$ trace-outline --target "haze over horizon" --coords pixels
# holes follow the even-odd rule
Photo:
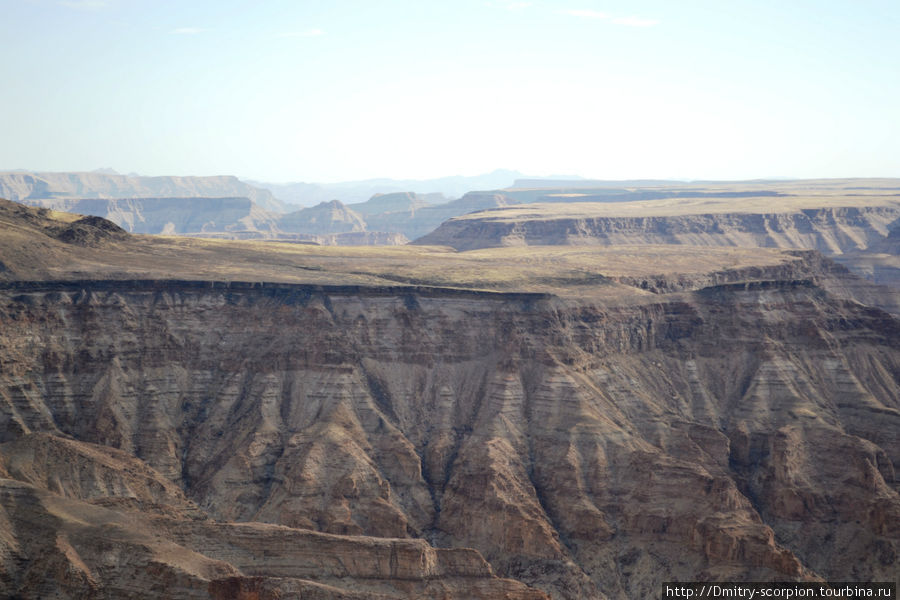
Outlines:
[[[890,1],[790,3],[737,1],[728,3],[485,1],[438,3],[341,1],[330,3],[202,1],[173,5],[142,0],[0,0],[4,15],[0,29],[7,46],[0,75],[12,91],[2,96],[0,169],[22,168],[37,171],[89,171],[104,167],[150,175],[231,175],[263,181],[347,181],[373,178],[418,179],[487,173],[501,167],[536,176],[562,173],[600,179],[649,178],[727,180],[779,177],[900,177],[900,81],[895,77],[900,60],[900,5]]]

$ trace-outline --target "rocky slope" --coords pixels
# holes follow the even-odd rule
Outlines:
[[[343,600],[421,598],[440,600],[455,598],[545,600],[546,595],[515,581],[496,578],[487,563],[473,550],[434,549],[422,540],[391,540],[331,535],[262,524],[223,524],[201,517],[190,518],[148,510],[147,504],[127,498],[107,497],[101,503],[67,499],[34,486],[3,478],[0,482],[0,517],[6,526],[0,549],[0,593],[9,598],[190,598],[220,600],[292,599]]]
[[[196,198],[169,197],[163,198],[77,199],[54,199],[30,201],[29,204],[60,211],[97,216],[110,220],[131,233],[161,234],[178,234],[208,232],[252,231],[258,236],[269,235],[277,230],[278,216],[262,209],[246,197],[212,197]]]
[[[397,213],[410,213],[433,204],[428,200],[436,200],[435,204],[446,202],[446,198],[437,197],[433,194],[419,194],[412,192],[396,192],[384,194],[375,194],[365,202],[350,204],[349,208],[366,217],[374,215],[383,215]]]
[[[470,590],[494,587],[482,597],[541,597],[491,574],[512,578],[559,598],[652,597],[664,580],[810,578],[841,580],[895,580],[900,542],[897,466],[900,460],[900,322],[883,312],[833,296],[808,280],[759,280],[662,295],[654,302],[604,307],[568,303],[542,295],[288,286],[210,286],[157,282],[6,283],[2,296],[0,450],[6,475],[3,518],[12,525],[3,547],[5,589],[36,598],[41,588],[24,564],[40,563],[58,589],[116,589],[110,569],[124,564],[140,583],[150,568],[176,584],[208,593],[302,593],[313,584],[321,597],[432,596],[478,597]],[[127,537],[120,523],[131,499],[173,507],[135,517],[156,541]],[[217,524],[191,516],[194,504],[219,520],[253,525]],[[442,555],[440,548],[473,548],[478,553]],[[48,535],[21,537],[38,526]]]
[[[900,223],[894,223],[892,228],[884,239],[880,241],[870,249],[876,252],[900,256]]]
[[[647,216],[593,216],[592,212],[609,210],[606,205],[574,204],[569,213],[581,209],[584,214],[558,216],[554,205],[532,205],[514,214],[501,210],[484,212],[448,221],[432,233],[417,240],[416,244],[445,245],[461,250],[501,246],[579,244],[612,245],[657,244],[682,244],[702,246],[772,247],[817,249],[828,254],[838,254],[867,248],[888,236],[889,226],[900,218],[900,202],[882,205],[830,207],[772,212],[701,212],[655,215],[652,203],[646,209]]]
[[[363,217],[337,200],[333,200],[329,202],[323,202],[315,206],[286,214],[279,219],[279,226],[283,231],[314,234],[324,234],[354,232],[361,232],[366,230],[366,224]]]
[[[865,251],[858,251],[849,253],[845,257],[841,257],[841,261],[854,271],[864,275],[868,279],[876,283],[900,289],[900,223],[895,222],[887,237],[876,243]]]
[[[403,234],[380,231],[366,231],[366,223],[363,217],[336,201],[281,215],[262,209],[246,197],[210,198],[152,198],[78,199],[64,198],[25,200],[28,205],[52,210],[96,216],[109,220],[131,233],[178,235],[224,239],[254,239],[303,241],[325,245],[395,245],[407,243],[408,239]]]
[[[427,206],[403,212],[396,212],[384,214],[377,214],[367,217],[367,221],[374,227],[385,230],[396,230],[401,232],[409,238],[414,239],[427,234],[449,219],[472,212],[517,204],[516,202],[503,194],[498,192],[469,192],[459,199],[437,205]]]
[[[267,190],[252,186],[232,176],[220,176],[216,177],[170,176],[150,177],[94,172],[0,172],[0,197],[16,201],[29,202],[45,199],[96,199],[177,197],[181,198],[196,197],[245,197],[264,209],[283,212],[284,206]]]

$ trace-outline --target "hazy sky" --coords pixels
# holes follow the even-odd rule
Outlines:
[[[87,170],[104,167],[147,174],[229,174],[272,181],[334,181],[373,177],[422,178],[514,168],[532,175],[571,174],[610,179],[642,177],[733,179],[775,177],[900,176],[900,3],[896,0],[776,0],[546,1],[458,0],[451,1],[247,0],[0,0],[0,169]]]

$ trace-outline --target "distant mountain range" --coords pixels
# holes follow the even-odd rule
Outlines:
[[[254,185],[271,191],[275,197],[286,203],[307,206],[336,199],[346,204],[363,203],[376,194],[388,194],[398,192],[411,192],[430,195],[429,201],[434,204],[440,203],[442,195],[444,201],[460,197],[472,190],[498,189],[511,186],[517,178],[525,177],[521,172],[499,169],[487,174],[472,176],[454,176],[421,180],[397,180],[385,178],[333,183],[293,183],[279,184],[247,180]]]
[[[465,186],[496,187],[510,184],[518,173],[511,171],[499,171],[480,177],[453,177],[417,182],[402,182],[385,179],[320,186],[316,184],[295,184],[286,187],[294,190],[313,189],[315,193],[304,198],[326,198],[312,206],[291,210],[297,206],[280,201],[272,191],[255,186],[231,176],[197,177],[122,175],[107,168],[91,172],[64,173],[16,171],[0,173],[0,197],[34,206],[103,217],[134,233],[193,235],[203,234],[244,239],[292,239],[336,243],[401,243],[428,233],[446,219],[476,210],[506,205],[511,202],[494,194],[468,194]],[[361,198],[364,190],[385,190],[402,188],[405,184],[429,193],[405,189],[401,192],[368,194]],[[335,195],[362,201],[350,204],[337,199]],[[458,193],[464,197],[457,200],[448,198]]]
[[[107,218],[132,233],[188,235],[204,235],[242,239],[290,239],[331,243],[402,243],[429,233],[447,219],[474,211],[536,201],[548,192],[515,191],[516,198],[495,191],[469,192],[473,189],[496,190],[511,185],[522,173],[500,170],[476,177],[448,177],[423,181],[382,179],[331,184],[252,185],[233,176],[197,177],[121,175],[109,168],[90,172],[64,173],[17,171],[0,173],[0,197],[40,207]],[[298,200],[304,203],[320,198],[314,205],[292,210]],[[263,189],[258,185],[271,185],[271,189]]]
[[[145,177],[104,171],[85,173],[0,172],[0,197],[54,210],[104,217],[132,233],[204,236],[221,238],[285,240],[333,244],[402,244],[429,234],[448,220],[478,211],[501,209],[521,204],[626,203],[638,201],[719,199],[739,209],[753,198],[804,195],[819,188],[848,192],[861,188],[895,189],[896,180],[847,180],[770,182],[764,181],[734,182],[592,181],[567,178],[528,179],[513,171],[498,171],[479,177],[452,177],[423,181],[374,180],[336,184],[292,184],[284,189],[307,190],[327,199],[303,208],[277,197],[282,192],[263,189],[233,177]],[[367,189],[382,190],[405,185],[429,192],[407,189],[395,192],[377,192],[355,203],[332,197],[356,198]],[[458,199],[449,199],[465,184],[478,191],[464,191]]]
[[[282,214],[266,210],[244,197],[200,198],[165,197],[151,198],[18,198],[23,204],[67,212],[99,216],[108,219],[131,233],[178,235],[201,235],[218,238],[311,241],[330,244],[400,244],[429,233],[449,218],[475,211],[518,203],[500,194],[489,192],[473,192],[460,199],[433,205],[428,202],[429,196],[405,192],[372,196],[367,202],[350,205],[334,200]]]
[[[429,203],[436,204],[461,197],[471,191],[497,190],[518,185],[516,181],[542,182],[547,185],[554,185],[561,180],[579,182],[581,178],[569,176],[553,176],[542,178],[530,178],[515,170],[498,169],[489,173],[473,176],[451,176],[439,178],[419,180],[398,180],[385,178],[333,183],[293,183],[279,184],[248,180],[249,183],[272,192],[276,198],[286,203],[307,206],[336,199],[345,204],[355,204],[364,202],[377,194],[390,194],[398,192],[411,192],[427,196]]]
[[[46,199],[68,199],[177,198],[203,197],[212,198],[248,198],[261,208],[278,213],[292,212],[298,206],[308,207],[338,199],[343,204],[363,204],[375,196],[410,192],[419,195],[429,204],[436,205],[460,198],[471,191],[497,190],[512,187],[585,187],[581,178],[566,176],[552,176],[544,178],[528,178],[518,171],[498,169],[490,173],[473,176],[456,176],[419,180],[399,180],[384,178],[332,183],[272,183],[238,179],[233,176],[143,176],[132,173],[125,175],[108,168],[103,168],[88,172],[35,172],[23,170],[0,172],[0,197],[16,201]]]

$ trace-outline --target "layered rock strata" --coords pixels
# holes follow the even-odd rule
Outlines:
[[[709,579],[895,580],[900,549],[900,323],[886,312],[828,292],[823,280],[786,278],[725,283],[652,297],[643,303],[599,306],[534,294],[492,294],[452,290],[200,285],[172,282],[88,282],[9,284],[0,293],[0,469],[3,479],[3,592],[37,598],[46,591],[94,589],[115,596],[114,568],[139,585],[156,575],[201,597],[345,597],[626,598],[654,596],[661,581]],[[52,575],[41,583],[32,564]]]
[[[152,177],[94,172],[0,172],[0,197],[25,202],[94,199],[125,199],[175,197],[183,199],[188,198],[246,198],[267,210],[280,211],[285,207],[267,190],[252,186],[232,176],[197,177],[193,176],[162,176]]]
[[[863,250],[882,241],[888,235],[890,225],[900,218],[900,205],[829,207],[766,213],[745,212],[647,216],[590,216],[590,203],[585,203],[585,216],[567,217],[554,217],[552,205],[534,207],[534,215],[509,216],[502,211],[487,211],[446,221],[433,232],[415,241],[416,244],[450,246],[460,250],[505,246],[577,244],[596,245],[676,244],[703,246],[769,247],[796,249],[815,249],[825,253],[838,255],[856,250]],[[653,208],[646,211],[652,215]]]

